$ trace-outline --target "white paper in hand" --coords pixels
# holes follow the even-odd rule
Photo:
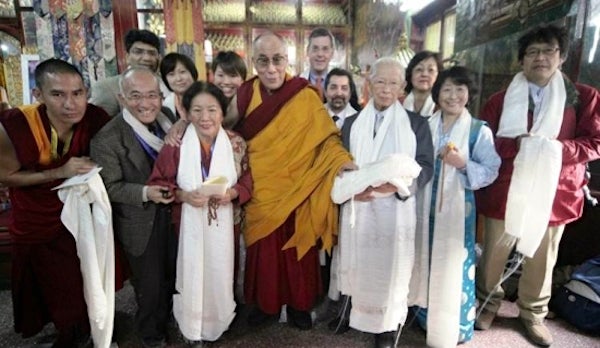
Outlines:
[[[207,178],[202,184],[199,189],[200,193],[206,196],[219,195],[224,195],[227,189],[228,185],[228,181],[226,177],[222,176],[216,176],[218,177]]]
[[[62,188],[74,186],[87,183],[95,174],[99,173],[102,169],[102,167],[95,166],[92,170],[91,169],[88,173],[76,175],[72,177],[67,179],[61,184],[51,189],[54,190],[60,189]]]

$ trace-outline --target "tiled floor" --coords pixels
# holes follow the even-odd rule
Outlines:
[[[314,329],[310,331],[301,331],[289,327],[283,323],[275,323],[257,329],[248,327],[245,321],[246,311],[242,310],[229,331],[217,342],[204,344],[205,347],[354,347],[373,347],[372,336],[352,330],[342,335],[334,335],[328,330],[325,322],[317,322]],[[465,348],[480,347],[484,348],[505,347],[513,348],[528,347],[536,347],[525,338],[523,329],[517,318],[518,311],[514,303],[504,302],[502,308],[491,329],[483,332],[476,330],[474,340],[460,346]],[[12,308],[9,291],[1,291],[0,296],[0,347],[33,347],[38,343],[51,341],[52,326],[50,325],[41,333],[35,337],[24,340],[14,333],[12,327]],[[132,320],[135,309],[132,288],[127,286],[117,293],[115,324],[115,337],[119,348],[140,347],[132,331]],[[600,336],[584,335],[563,321],[558,319],[546,321],[554,335],[555,343],[552,347],[579,348],[600,348]],[[400,338],[399,347],[425,347],[425,334],[413,325],[404,330]],[[186,347],[183,341],[173,328],[170,333],[169,347]]]

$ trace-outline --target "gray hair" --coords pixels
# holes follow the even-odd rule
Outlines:
[[[137,67],[130,67],[123,72],[119,77],[119,83],[118,81],[119,88],[119,92],[122,96],[124,91],[123,88],[124,81],[129,78],[130,78],[130,76],[136,73],[146,73],[146,72],[152,75],[156,81],[157,85],[160,91],[160,80],[157,74],[148,68],[144,66],[139,66]]]
[[[396,68],[400,72],[400,76],[403,82],[405,79],[405,70],[399,60],[393,57],[383,57],[376,60],[372,66],[371,71],[370,78],[372,79],[376,76],[379,69],[384,66]]]

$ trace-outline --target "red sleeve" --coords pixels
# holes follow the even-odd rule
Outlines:
[[[507,159],[514,158],[517,153],[517,142],[515,138],[498,137],[496,136],[499,126],[499,122],[503,108],[503,103],[505,92],[493,94],[485,105],[480,115],[480,119],[487,122],[494,135],[496,149],[501,159]]]
[[[576,84],[576,87],[579,93],[579,105],[577,109],[575,132],[575,138],[561,140],[563,147],[563,164],[569,165],[574,164],[585,163],[600,158],[600,93],[595,89],[589,86]]]
[[[111,120],[110,116],[101,108],[96,106],[92,104],[88,104],[86,111],[86,116],[89,115],[91,123],[91,134],[94,135],[107,123]]]
[[[247,202],[251,199],[253,186],[253,181],[251,173],[250,168],[246,165],[244,170],[237,182],[233,187],[239,194],[238,199],[239,204],[242,205]]]
[[[172,194],[175,195],[175,189],[177,188],[176,179],[180,152],[178,147],[168,145],[164,145],[159,153],[154,165],[152,172],[147,182],[147,185],[157,185],[169,187]]]
[[[247,153],[247,145],[243,139],[238,135],[232,136],[236,133],[230,131],[230,138],[235,151],[241,154],[240,164],[241,168],[241,174],[237,182],[233,187],[237,191],[239,195],[238,200],[239,205],[242,205],[250,200],[252,196],[253,186],[253,180],[251,172],[249,165],[249,161]]]

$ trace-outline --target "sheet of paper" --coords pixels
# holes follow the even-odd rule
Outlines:
[[[219,177],[209,178],[203,182],[199,189],[199,192],[206,196],[219,195],[224,195],[227,189],[228,183],[227,178],[220,176]]]
[[[80,174],[67,179],[61,184],[53,188],[52,190],[55,190],[63,188],[77,185],[84,184],[92,178],[95,174],[99,173],[102,169],[102,167],[95,167],[87,173],[83,174]]]

